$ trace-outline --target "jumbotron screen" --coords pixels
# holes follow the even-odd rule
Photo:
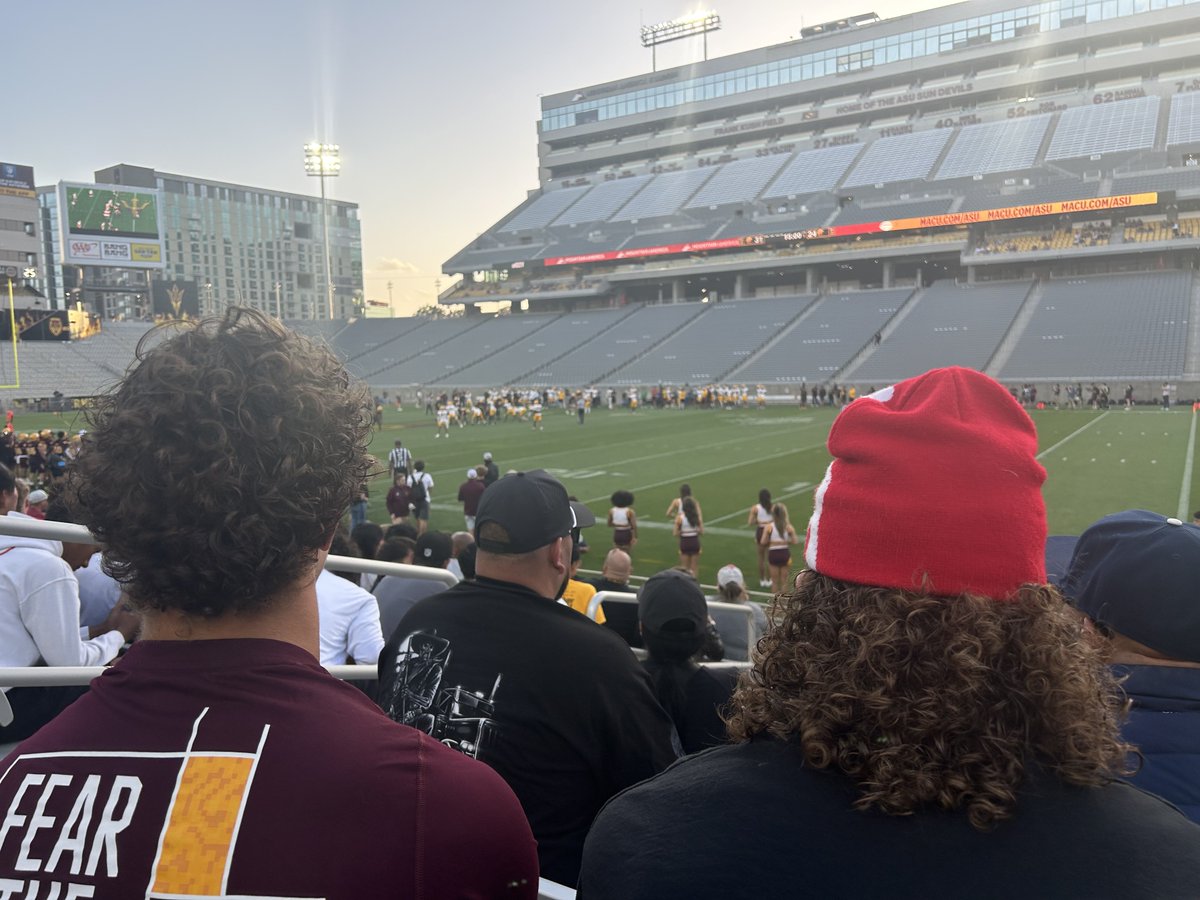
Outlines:
[[[66,184],[65,189],[65,203],[62,213],[70,236],[125,237],[158,240],[160,236],[158,216],[159,199],[156,192],[125,189],[115,186]]]

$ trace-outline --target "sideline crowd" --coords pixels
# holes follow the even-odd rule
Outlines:
[[[376,464],[367,454],[375,403],[327,350],[254,310],[234,309],[148,349],[117,387],[88,410],[89,428],[47,502],[46,519],[84,524],[104,548],[0,535],[0,666],[115,664],[86,688],[8,688],[14,721],[0,728],[0,743],[21,742],[0,765],[0,882],[8,896],[477,897],[536,897],[540,875],[590,898],[792,896],[798,889],[837,896],[1197,897],[1200,880],[1200,526],[1140,510],[1117,512],[1086,529],[1062,573],[1047,573],[1044,480],[1033,422],[1006,388],[972,369],[938,369],[846,403],[829,432],[831,462],[802,535],[765,490],[746,516],[760,549],[758,578],[777,592],[769,616],[753,603],[753,639],[717,627],[709,600],[746,604],[746,577],[733,565],[718,571],[719,596],[706,598],[695,576],[704,513],[686,484],[672,506],[680,564],[645,581],[634,604],[605,604],[586,616],[597,590],[627,592],[638,519],[626,490],[600,518],[542,469],[502,474],[488,453],[458,486],[465,530],[449,535],[427,527],[434,481],[400,440],[389,455],[388,526],[365,520],[363,487]],[[447,574],[363,576],[324,570],[327,554],[411,563]],[[582,543],[607,525],[613,538],[596,585],[577,580]],[[0,513],[20,518],[30,510],[11,469],[0,465]],[[320,664],[376,663],[378,681],[356,687],[329,677]],[[792,546],[802,547],[805,566],[793,579]],[[712,660],[747,658],[745,672]]]

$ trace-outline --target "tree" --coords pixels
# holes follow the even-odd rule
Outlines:
[[[458,318],[465,315],[465,308],[462,304],[445,306],[437,304],[427,304],[414,311],[413,316],[431,319]]]

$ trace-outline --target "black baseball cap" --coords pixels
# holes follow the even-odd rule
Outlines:
[[[646,581],[638,592],[638,614],[644,630],[651,633],[657,633],[669,622],[681,620],[692,624],[692,633],[701,633],[706,627],[708,615],[707,601],[697,581],[688,573],[675,569],[668,569],[656,574]]]
[[[475,539],[480,550],[500,554],[518,554],[530,552],[547,545],[577,529],[595,525],[595,517],[583,503],[569,500],[567,492],[563,485],[547,472],[539,469],[526,472],[509,473],[489,486],[481,496],[476,518]]]
[[[436,531],[428,531],[418,536],[416,542],[413,561],[417,565],[439,568],[443,567],[452,556],[452,540],[449,534]]]

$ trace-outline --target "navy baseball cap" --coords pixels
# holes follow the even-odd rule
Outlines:
[[[1080,611],[1097,623],[1173,659],[1200,662],[1200,527],[1144,510],[1128,510],[1102,518],[1081,534],[1060,589]]]
[[[564,486],[546,471],[540,470],[510,473],[489,486],[481,496],[475,523],[475,540],[480,550],[500,554],[518,554],[530,552],[547,545],[577,529],[595,525],[595,517],[583,503],[570,500]]]

